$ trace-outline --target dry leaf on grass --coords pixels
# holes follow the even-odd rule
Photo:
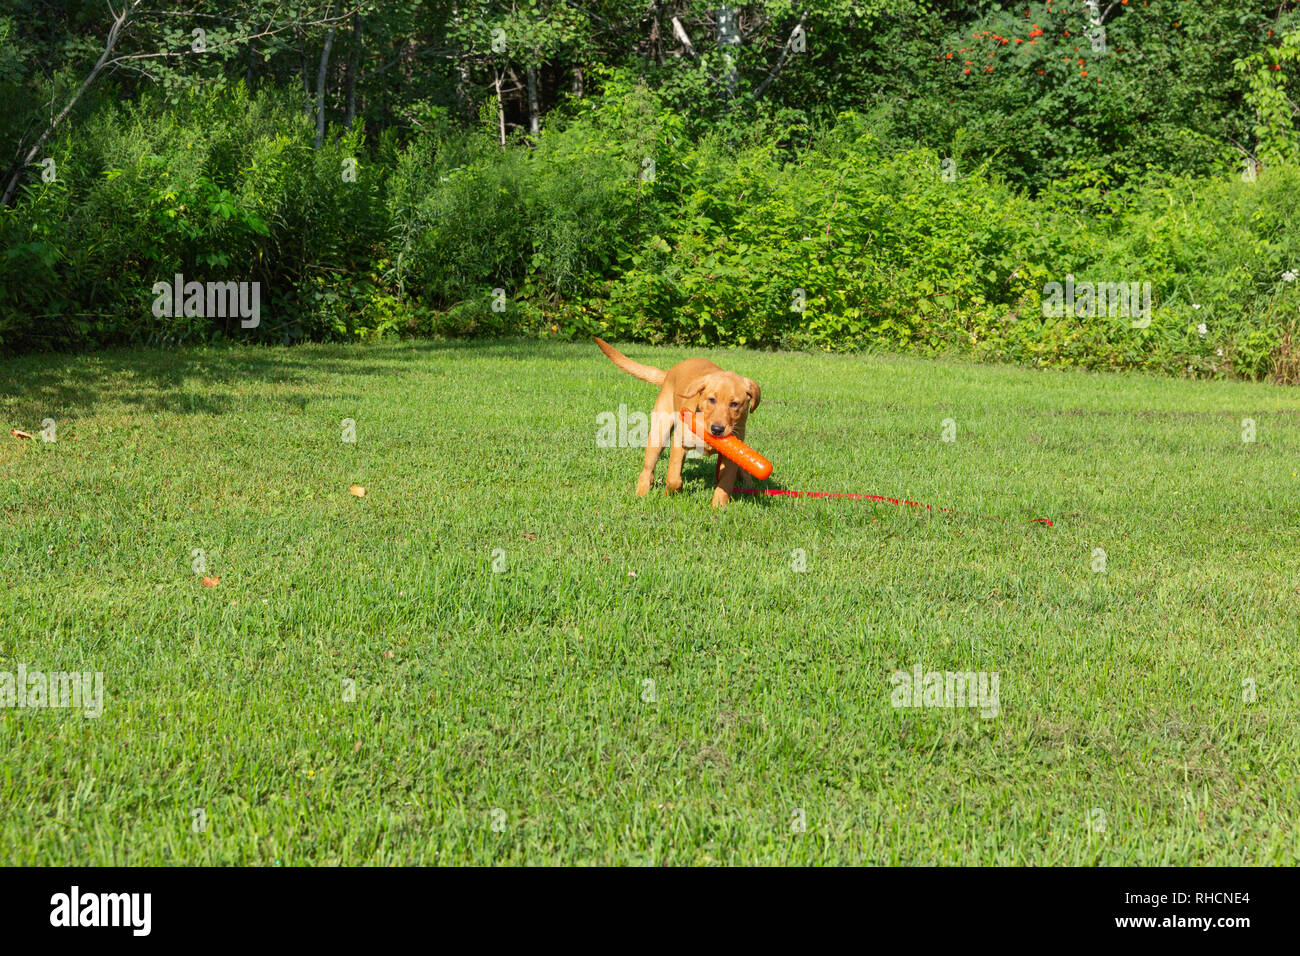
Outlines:
[[[350,494],[357,497],[366,497],[366,489],[360,485],[352,485],[349,489]]]
[[[204,576],[202,579],[202,585],[205,587],[216,587],[220,582],[220,577]]]
[[[31,439],[34,437],[29,433],[15,428],[10,430],[12,436],[22,439]]]

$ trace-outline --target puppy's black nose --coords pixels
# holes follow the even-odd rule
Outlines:
[[[725,430],[725,426],[715,424],[710,426],[711,433],[715,436],[722,436]]]

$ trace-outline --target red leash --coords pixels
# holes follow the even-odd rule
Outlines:
[[[734,494],[760,494],[774,496],[820,498],[841,498],[872,501],[925,509],[932,512],[937,511],[953,515],[966,514],[947,508],[939,508],[913,501],[909,501],[873,495],[845,493],[817,492],[805,492],[781,489],[750,488],[752,489],[734,489]],[[978,515],[966,515],[984,520],[1004,522],[1004,519]],[[1033,522],[1053,526],[1053,522],[1046,518],[1034,518]]]
[[[925,509],[932,512],[937,511],[955,516],[961,515],[1002,523],[1004,519],[958,512],[948,508],[938,508],[918,502],[865,494],[819,492],[804,492],[782,489],[735,489],[732,493],[774,496],[864,500]],[[734,448],[725,448],[705,432],[696,430],[695,417],[687,410],[683,410],[682,417],[687,426],[713,446],[719,454],[715,470],[715,482],[720,478],[724,455],[761,480],[772,472],[771,462],[751,450],[733,435],[728,440],[752,457],[744,459],[738,458]],[[1053,526],[1053,522],[1046,518],[1034,518],[1033,522]],[[766,467],[757,471],[753,465],[755,462]]]

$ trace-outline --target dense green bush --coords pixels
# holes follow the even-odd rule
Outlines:
[[[51,150],[58,171],[54,181],[29,187],[22,201],[0,218],[0,236],[7,252],[0,264],[0,347],[61,347],[119,341],[181,341],[234,333],[274,341],[355,333],[365,328],[357,306],[382,294],[369,272],[385,230],[380,177],[364,163],[359,128],[312,149],[312,131],[295,97],[271,92],[251,96],[237,86],[227,91],[191,94],[169,107],[149,99],[123,106],[107,105],[89,118],[75,136],[66,133]],[[153,316],[154,282],[170,282],[177,272],[190,281],[260,282],[262,322],[257,329],[241,330],[237,321]],[[354,182],[343,171],[352,159],[359,159]]]
[[[501,288],[513,297],[519,294],[553,299],[581,297],[617,268],[620,251],[634,244],[655,221],[663,174],[672,159],[668,146],[678,143],[680,121],[642,86],[619,86],[615,78],[608,94],[549,131],[535,144],[502,149],[486,124],[470,131],[416,139],[398,158],[390,186],[388,211],[392,225],[392,277],[402,291],[436,307],[447,307]]]
[[[660,340],[838,348],[960,349],[988,357],[1044,364],[1155,368],[1201,374],[1267,375],[1296,316],[1297,284],[1283,278],[1300,264],[1300,169],[1275,165],[1250,183],[1237,176],[1185,178],[1120,190],[1103,174],[1082,175],[1036,198],[1025,197],[983,168],[945,178],[945,159],[928,150],[884,151],[859,117],[843,116],[834,129],[787,162],[767,145],[734,152],[719,163],[717,144],[706,142],[688,156],[689,180],[675,230],[648,238],[599,304],[604,334]],[[1043,286],[1071,275],[1080,283],[1137,282],[1152,286],[1150,324],[1138,329],[1122,315],[1044,316]]]
[[[1236,173],[1131,177],[1121,166],[1075,161],[1037,192],[1014,185],[992,157],[981,163],[881,140],[879,116],[844,113],[822,127],[792,127],[772,117],[697,137],[656,91],[617,72],[604,76],[605,95],[588,98],[533,139],[498,143],[494,117],[461,131],[438,109],[406,144],[387,134],[368,150],[356,130],[313,149],[313,132],[293,95],[196,93],[166,111],[149,102],[103,108],[57,148],[59,176],[34,186],[0,220],[6,251],[0,267],[0,347],[11,349],[240,336],[272,341],[353,337],[395,329],[415,334],[476,335],[521,332],[764,347],[962,351],[993,359],[1049,365],[1152,368],[1184,374],[1294,378],[1300,254],[1300,167],[1277,161],[1251,180]],[[243,331],[235,320],[153,317],[151,285],[178,272],[192,278],[263,282],[262,327]],[[1149,323],[1114,315],[1045,315],[1044,286],[1071,277],[1079,283],[1150,283]]]

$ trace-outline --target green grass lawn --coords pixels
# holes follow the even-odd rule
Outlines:
[[[907,359],[720,351],[710,357],[761,382],[764,397],[746,437],[775,463],[776,487],[900,496],[972,513],[955,518],[870,502],[742,497],[721,512],[710,509],[713,461],[688,460],[683,493],[650,497],[633,496],[641,449],[596,447],[598,413],[649,410],[656,390],[617,371],[592,345],[525,342],[129,352],[0,362],[0,669],[102,671],[103,715],[93,720],[71,710],[0,709],[0,864],[798,863],[957,864],[1293,864],[1300,860],[1300,391],[1263,385],[1032,370]],[[922,670],[998,673],[998,710],[892,707],[892,672]],[[665,367],[692,352],[626,345],[631,358]],[[57,442],[11,438],[12,426],[34,433],[54,418]],[[218,585],[206,588],[194,567],[198,548]],[[342,441],[343,419],[355,419],[356,443]],[[1243,443],[1243,418],[1255,420],[1256,441]]]

